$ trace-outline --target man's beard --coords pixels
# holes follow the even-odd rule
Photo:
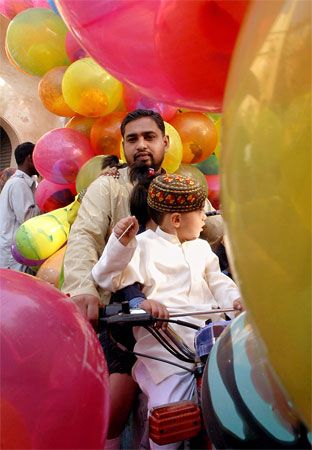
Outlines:
[[[132,164],[129,165],[130,179],[132,183],[138,180],[139,180],[147,175],[150,169],[154,169],[154,170],[156,174],[159,170],[163,161],[162,160],[159,164],[155,164],[153,157],[151,155],[152,164],[148,164],[148,165],[143,161],[139,160],[135,160]]]

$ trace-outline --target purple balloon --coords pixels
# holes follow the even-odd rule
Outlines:
[[[21,255],[16,246],[14,242],[11,247],[11,251],[12,255],[17,262],[24,265],[31,266],[39,266],[47,259],[37,260],[28,259]]]

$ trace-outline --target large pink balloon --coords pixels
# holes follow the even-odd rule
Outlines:
[[[35,166],[39,173],[45,178],[53,183],[64,184],[74,183],[79,170],[84,163],[95,155],[87,137],[81,133],[75,130],[67,128],[59,128],[46,133],[38,141],[34,149],[33,158]]]
[[[194,0],[190,1],[168,0],[134,0],[130,1],[112,0],[108,1],[98,0],[81,1],[71,0],[58,0],[58,8],[68,26],[82,45],[95,60],[119,80],[141,89],[143,93],[160,101],[173,105],[210,111],[219,111],[222,106],[224,86],[231,55],[240,26],[250,0]]]
[[[35,193],[35,197],[36,203],[43,212],[49,212],[53,210],[61,208],[66,206],[73,202],[75,197],[76,191],[75,184],[61,184],[53,183],[45,179],[43,179],[38,185]]]
[[[87,57],[88,55],[86,52],[80,45],[72,34],[68,31],[66,35],[65,44],[66,52],[71,62],[73,62],[79,59]]]
[[[0,317],[1,345],[1,447],[8,449],[104,449],[109,414],[109,399],[108,372],[103,353],[96,335],[89,323],[82,316],[75,304],[59,291],[48,283],[26,274],[7,269],[0,269],[1,297],[1,313]]]

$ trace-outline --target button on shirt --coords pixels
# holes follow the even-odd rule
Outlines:
[[[113,292],[137,281],[143,285],[143,291],[147,298],[157,301],[179,312],[192,312],[195,305],[221,308],[232,307],[233,301],[239,298],[240,294],[237,286],[230,278],[221,273],[217,256],[212,251],[208,243],[201,239],[197,239],[181,243],[176,236],[164,232],[158,227],[155,231],[149,230],[137,236],[125,247],[117,240],[116,236],[112,234],[99,261],[94,267],[92,273],[94,280],[103,288]],[[176,358],[168,353],[143,327],[137,327],[134,332],[136,340],[135,351],[177,362]],[[182,370],[174,366],[154,360],[142,358],[143,362],[149,371],[155,383],[159,383],[167,377]],[[188,346],[194,349],[194,330],[181,326],[171,324],[172,328],[181,336]],[[182,319],[203,327],[207,316],[187,316]],[[216,313],[213,319],[221,319]]]
[[[17,170],[6,183],[3,188],[0,195],[0,268],[9,268],[18,270],[22,270],[22,265],[16,262],[11,253],[11,247],[14,242],[16,233],[20,225],[27,220],[41,213],[39,209],[36,205],[34,197],[35,186],[35,182],[31,177],[21,170]]]

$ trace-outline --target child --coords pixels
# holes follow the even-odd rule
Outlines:
[[[141,284],[146,299],[141,299],[140,307],[156,316],[163,317],[168,316],[167,307],[172,311],[191,311],[197,305],[215,307],[232,307],[234,302],[239,305],[240,292],[234,282],[228,277],[221,273],[217,257],[212,251],[208,243],[198,237],[205,223],[204,205],[206,196],[203,188],[195,181],[188,177],[167,174],[156,177],[149,186],[147,200],[150,218],[158,225],[156,231],[148,230],[136,236],[138,229],[138,223],[135,217],[127,217],[118,222],[99,261],[92,270],[93,279],[103,288],[112,292],[137,282]],[[183,400],[191,399],[194,391],[194,379],[190,372],[166,363],[138,356],[132,372],[141,389],[148,396],[148,409],[167,403]],[[141,353],[177,362],[173,355],[169,354],[148,331],[138,326],[134,331],[136,342],[134,350]],[[174,324],[172,326],[190,347],[194,348],[194,330]],[[198,317],[190,316],[184,319],[202,327],[208,316]],[[166,449],[177,449],[180,443],[166,445]],[[156,449],[160,447],[151,441],[151,448]]]

